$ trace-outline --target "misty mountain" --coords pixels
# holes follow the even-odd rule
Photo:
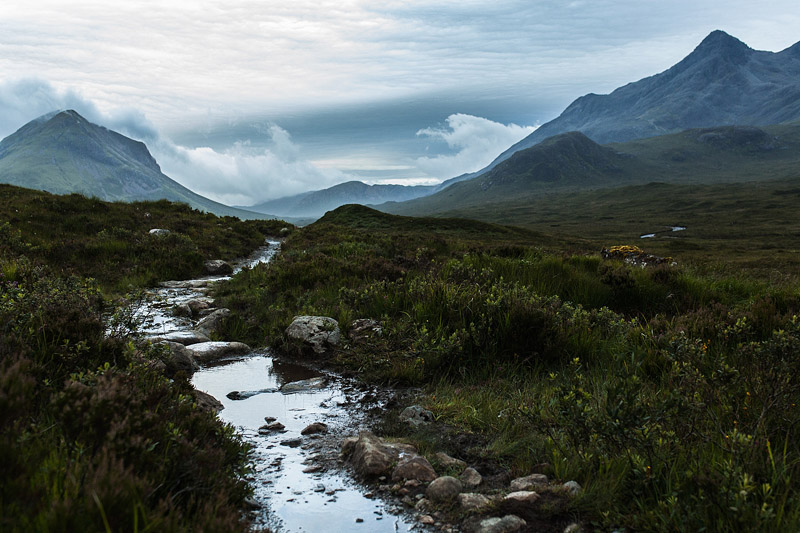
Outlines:
[[[481,171],[456,177],[444,183],[449,184],[473,178],[491,169],[515,153],[560,133],[578,130],[597,143],[620,142],[678,132],[683,130],[726,125],[749,125],[762,126],[800,120],[800,42],[778,53],[753,50],[739,40],[722,31],[717,30],[708,35],[687,57],[666,71],[623,86],[606,95],[588,94],[575,100],[555,119],[545,124],[498,156],[493,162]]]
[[[108,201],[132,201],[165,199],[188,204],[194,208],[220,215],[236,216],[240,218],[267,218],[266,215],[229,207],[194,193],[163,174],[159,166],[143,143],[89,122],[72,109],[48,114],[33,120],[0,142],[0,182],[60,194],[78,193]]]
[[[400,202],[417,198],[430,194],[437,189],[432,186],[375,185],[368,185],[359,181],[351,181],[324,189],[281,198],[242,208],[253,211],[274,214],[278,216],[305,217],[315,218],[342,205],[351,204],[378,204],[391,201]]]
[[[432,195],[403,203],[388,203],[376,207],[389,213],[409,215],[456,214],[463,217],[470,209],[493,205],[498,213],[525,210],[527,201],[554,193],[618,187],[654,182],[706,184],[773,180],[800,177],[800,122],[759,128],[752,126],[728,126],[694,129],[674,134],[653,137],[626,142],[600,145],[579,132],[571,132],[551,137],[532,147],[521,150],[476,178],[456,183]]]

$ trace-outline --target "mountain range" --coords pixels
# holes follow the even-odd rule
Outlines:
[[[72,109],[48,114],[33,120],[0,142],[0,182],[33,189],[45,190],[55,194],[79,193],[109,201],[169,200],[188,204],[194,208],[223,216],[235,216],[243,219],[256,218],[275,218],[270,215],[229,207],[197,194],[163,174],[159,166],[144,144],[90,122]]]
[[[587,144],[588,140],[601,144],[627,141],[676,133],[684,130],[729,125],[763,126],[800,120],[800,42],[778,53],[754,50],[728,33],[718,30],[711,33],[684,59],[666,71],[623,86],[607,95],[588,94],[575,100],[560,115],[508,149],[482,170],[452,178],[429,190],[429,194],[459,196],[448,189],[456,183],[480,177],[484,185],[501,180],[500,174],[541,173],[541,181],[555,182],[558,175],[575,185],[579,182],[586,184],[611,183],[615,157]],[[550,138],[567,132],[581,132],[585,138],[570,136],[553,142],[559,145],[558,156],[551,152],[535,152],[521,156],[499,173],[486,175],[509,158]],[[318,216],[335,206],[335,201],[312,205],[313,198],[327,198],[327,189],[305,197],[304,215],[314,214]],[[566,144],[571,144],[573,150],[586,149],[594,152],[581,154],[583,169],[576,169],[577,161],[571,161]],[[597,174],[587,182],[583,171],[595,164],[611,165],[606,173]],[[367,198],[355,194],[340,198],[343,203],[370,203]],[[407,211],[416,211],[425,201],[415,198]],[[537,167],[524,170],[525,165],[534,161]],[[401,203],[406,198],[391,198]],[[542,159],[548,157],[556,158],[546,162]]]

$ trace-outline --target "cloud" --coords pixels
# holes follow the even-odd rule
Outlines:
[[[31,120],[54,111],[73,109],[90,121],[145,143],[165,174],[194,191],[215,200],[229,204],[249,205],[270,199],[328,187],[354,178],[334,168],[319,168],[301,156],[301,148],[293,142],[290,133],[273,123],[262,130],[267,147],[252,148],[247,142],[239,142],[227,149],[218,151],[208,147],[187,148],[176,144],[158,130],[141,111],[131,108],[116,108],[104,113],[92,102],[73,90],[59,90],[46,81],[34,77],[0,83],[0,137],[6,137]]]
[[[301,157],[299,147],[293,143],[288,132],[273,124],[269,129],[271,142],[268,148],[252,148],[246,143],[237,143],[229,149],[218,151],[208,147],[188,148],[176,145],[167,140],[161,139],[152,145],[152,151],[165,173],[198,193],[229,205],[251,205],[275,198],[292,195],[311,190],[323,189],[353,178],[333,168],[319,168]]]
[[[515,124],[506,125],[483,118],[465,114],[452,114],[446,120],[446,127],[421,129],[417,132],[417,136],[424,136],[433,140],[444,141],[450,149],[458,151],[454,154],[445,154],[434,157],[421,157],[416,160],[417,166],[428,175],[444,179],[479,170],[487,165],[506,149],[534,131],[537,126],[519,126]]]

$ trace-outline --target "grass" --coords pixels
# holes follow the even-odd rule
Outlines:
[[[245,480],[249,447],[213,414],[198,408],[195,392],[184,373],[162,369],[166,355],[158,348],[134,345],[127,337],[107,333],[108,297],[167,278],[186,277],[202,273],[204,259],[244,257],[283,227],[283,223],[220,218],[167,202],[113,204],[76,195],[62,197],[3,185],[0,189],[0,379],[0,530],[12,532],[43,531],[244,531],[249,526],[242,509],[251,489]],[[151,237],[148,230],[157,227],[171,230],[167,237]]]
[[[44,262],[66,274],[76,274],[97,279],[106,292],[118,294],[168,279],[183,279],[203,274],[203,261],[211,259],[231,260],[246,256],[263,243],[266,236],[276,236],[287,224],[281,221],[252,220],[243,221],[233,217],[220,217],[195,210],[184,204],[175,204],[167,201],[124,203],[111,203],[75,194],[62,196],[6,185],[0,185],[0,234],[8,244],[21,243],[13,251],[36,261]],[[155,228],[169,229],[170,234],[163,237],[151,236],[148,231]]]
[[[585,488],[584,495],[572,502],[569,510],[592,528],[665,531],[732,530],[786,531],[800,528],[800,507],[796,481],[800,471],[798,430],[800,387],[794,377],[800,369],[800,295],[797,277],[789,272],[770,280],[754,275],[753,271],[715,268],[726,256],[716,249],[704,265],[694,262],[643,268],[600,258],[596,246],[575,240],[568,244],[542,234],[466,221],[394,217],[361,208],[344,207],[290,236],[274,263],[248,270],[220,289],[219,296],[238,314],[240,330],[255,344],[267,341],[280,350],[286,325],[295,314],[318,314],[337,317],[344,327],[354,318],[380,319],[385,335],[367,345],[346,345],[332,362],[357,370],[366,379],[423,386],[428,392],[426,404],[443,422],[481,436],[487,442],[480,453],[519,474],[528,474],[533,466],[548,463],[551,477],[578,480]]]

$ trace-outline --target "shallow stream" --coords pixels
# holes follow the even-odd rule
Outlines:
[[[254,498],[259,508],[255,512],[255,526],[289,532],[390,532],[409,531],[420,526],[397,505],[379,500],[350,477],[338,458],[339,445],[344,436],[355,434],[364,423],[368,412],[382,409],[379,392],[331,374],[324,374],[301,365],[279,361],[267,350],[258,350],[249,354],[216,362],[203,367],[194,374],[192,382],[197,389],[209,393],[225,406],[218,417],[237,428],[243,438],[254,446],[252,457],[254,472],[248,479],[254,487]],[[173,316],[175,304],[206,298],[210,285],[229,279],[223,275],[195,280],[165,283],[151,295],[143,312],[151,317],[146,333],[156,335],[191,330],[193,323],[189,318]],[[325,377],[324,386],[285,394],[279,390],[283,385],[316,377]],[[236,269],[269,261],[278,251],[279,243],[272,242]],[[300,435],[306,427],[318,421],[328,426],[325,433]],[[228,394],[233,392],[261,391],[242,399],[229,399]],[[263,427],[271,422],[283,424],[284,429],[270,430]]]

